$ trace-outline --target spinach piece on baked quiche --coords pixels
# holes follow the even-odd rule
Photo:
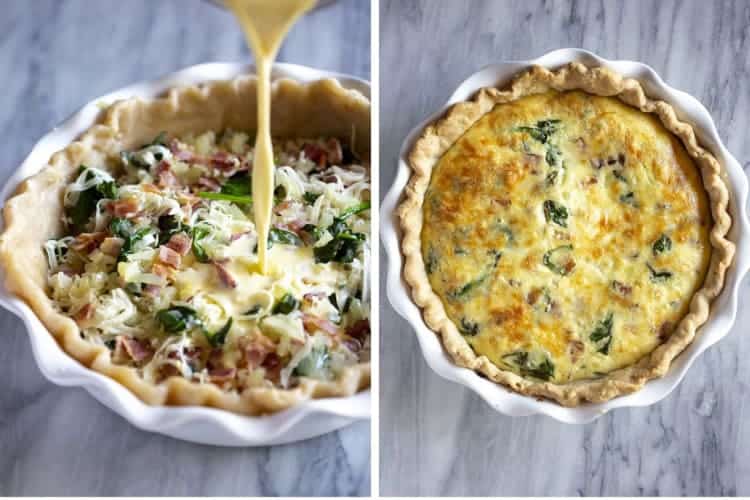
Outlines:
[[[609,352],[612,341],[613,318],[614,316],[612,312],[609,312],[606,317],[597,323],[589,337],[590,340],[595,343],[598,352],[605,355],[609,354]]]
[[[517,368],[522,376],[536,378],[542,380],[547,381],[554,377],[555,369],[555,365],[547,355],[538,355],[534,356],[527,351],[516,351],[503,356],[503,360],[509,363],[513,366]]]

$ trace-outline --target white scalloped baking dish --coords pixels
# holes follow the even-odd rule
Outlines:
[[[422,352],[429,366],[442,377],[464,385],[477,393],[498,412],[512,416],[543,414],[565,423],[588,423],[616,408],[646,406],[665,398],[680,382],[690,366],[702,352],[728,334],[736,316],[739,284],[750,267],[750,230],[745,210],[748,194],[748,181],[739,163],[723,145],[710,114],[697,99],[666,84],[651,67],[632,61],[610,61],[582,49],[559,49],[533,60],[503,62],[485,67],[462,82],[443,107],[410,132],[401,149],[395,180],[382,205],[381,234],[388,258],[387,295],[395,310],[411,324],[418,338]],[[443,349],[438,336],[425,325],[419,309],[411,300],[408,286],[401,276],[403,260],[399,245],[401,234],[394,213],[410,175],[406,159],[414,141],[426,125],[441,116],[450,105],[467,99],[482,87],[504,85],[515,75],[533,64],[555,69],[574,60],[590,66],[606,66],[625,76],[639,80],[649,96],[662,99],[672,104],[680,118],[694,125],[700,143],[713,152],[724,168],[730,185],[730,211],[734,222],[728,237],[738,245],[735,260],[727,274],[725,287],[720,296],[714,301],[709,319],[699,330],[695,340],[674,362],[665,377],[651,381],[640,391],[599,404],[590,404],[569,408],[518,394],[453,363]]]
[[[369,418],[371,409],[370,389],[350,397],[312,400],[282,412],[268,416],[252,417],[206,407],[174,407],[146,405],[123,386],[108,377],[86,368],[63,351],[26,303],[12,295],[4,288],[4,275],[0,284],[0,305],[20,317],[28,330],[34,356],[43,375],[57,385],[83,387],[99,401],[139,428],[194,442],[226,446],[254,446],[280,444],[306,439],[336,430],[357,420]],[[253,67],[237,63],[209,63],[190,67],[153,81],[138,83],[93,100],[39,141],[0,192],[2,203],[10,197],[20,182],[43,168],[52,154],[64,148],[96,121],[102,106],[124,98],[134,97],[153,98],[176,86],[195,84],[209,81],[230,79],[254,71]],[[290,64],[275,64],[272,78],[287,77],[301,81],[311,81],[330,77],[338,79],[344,87],[357,90],[370,99],[370,87],[368,82],[351,76]]]

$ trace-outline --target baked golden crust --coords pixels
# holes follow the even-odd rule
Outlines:
[[[250,388],[239,394],[226,392],[210,384],[200,384],[174,376],[156,386],[141,379],[134,368],[112,364],[110,350],[83,340],[75,322],[57,310],[47,294],[47,262],[42,249],[44,241],[62,235],[63,191],[81,164],[102,164],[122,151],[133,148],[164,130],[174,134],[229,128],[251,130],[255,128],[256,78],[244,77],[229,81],[219,81],[200,86],[175,88],[161,98],[152,100],[130,99],[114,103],[103,112],[98,122],[68,147],[52,156],[48,166],[20,184],[14,196],[8,200],[4,208],[5,229],[0,239],[0,261],[6,273],[6,287],[29,305],[65,351],[84,365],[118,381],[146,403],[156,405],[197,405],[214,407],[250,415],[258,415],[280,411],[312,398],[345,397],[370,386],[370,362],[346,368],[335,381],[321,381],[305,378],[294,389]],[[337,81],[330,79],[303,84],[287,79],[274,81],[272,101],[273,135],[285,137],[328,136],[350,138],[356,153],[369,160],[370,102],[358,93],[343,88]]]
[[[589,68],[578,63],[573,63],[554,71],[535,66],[523,73],[506,89],[489,88],[480,90],[472,101],[455,104],[442,119],[427,127],[412,149],[409,160],[413,172],[398,210],[403,231],[402,248],[405,257],[404,276],[411,287],[412,298],[422,309],[426,324],[441,336],[445,348],[457,364],[480,372],[492,380],[523,394],[552,399],[565,406],[574,406],[587,401],[600,402],[638,390],[649,380],[663,376],[676,356],[694,339],[696,329],[707,320],[711,301],[722,289],[726,270],[733,258],[734,244],[727,239],[731,219],[727,210],[728,192],[718,161],[698,144],[691,126],[679,120],[670,104],[648,98],[640,84],[604,68]],[[699,168],[713,221],[710,231],[711,258],[702,287],[693,294],[688,311],[674,329],[670,337],[638,361],[595,379],[572,380],[565,383],[527,379],[511,371],[500,368],[485,355],[477,355],[446,312],[446,307],[430,283],[423,258],[422,239],[424,215],[423,205],[434,168],[449,149],[479,120],[499,104],[515,102],[523,97],[578,89],[591,95],[616,97],[627,105],[657,117],[663,126],[681,141],[687,154]]]

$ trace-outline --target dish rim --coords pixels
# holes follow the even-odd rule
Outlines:
[[[0,305],[23,321],[31,342],[34,359],[43,375],[57,385],[82,387],[96,399],[140,429],[163,434],[187,441],[224,446],[258,446],[289,443],[321,435],[343,427],[358,420],[371,418],[371,388],[349,397],[310,400],[275,414],[256,417],[237,414],[221,409],[193,406],[151,406],[141,401],[129,390],[111,378],[85,367],[65,352],[31,309],[24,301],[9,293],[5,286],[4,272],[0,268]],[[42,137],[19,166],[12,173],[0,191],[0,207],[12,196],[17,186],[26,178],[40,171],[54,152],[61,150],[92,125],[106,106],[118,100],[131,97],[154,98],[174,87],[199,84],[254,73],[254,66],[236,62],[210,62],[187,67],[155,79],[138,82],[91,100]],[[276,63],[272,71],[272,79],[286,77],[305,82],[334,77],[343,87],[358,91],[370,100],[370,83],[356,76],[287,63]],[[0,230],[5,225],[0,216]]]
[[[442,107],[409,132],[400,150],[394,182],[382,203],[381,235],[389,263],[386,288],[388,297],[395,311],[407,321],[416,333],[422,353],[429,366],[442,377],[466,386],[474,391],[497,411],[510,416],[545,415],[565,423],[588,423],[615,408],[645,406],[664,399],[680,382],[690,366],[703,351],[728,334],[736,316],[739,284],[750,266],[747,256],[750,246],[747,215],[745,209],[748,192],[748,182],[740,164],[725,147],[707,110],[697,99],[668,85],[651,67],[636,61],[606,59],[583,49],[567,48],[552,51],[535,59],[503,61],[483,67],[462,82]],[[649,96],[665,100],[674,106],[679,118],[693,124],[700,143],[715,153],[729,179],[730,207],[733,223],[728,237],[738,245],[735,260],[728,271],[725,286],[719,297],[713,302],[709,319],[698,331],[696,339],[672,364],[668,373],[662,378],[651,381],[641,390],[603,403],[583,405],[568,409],[550,401],[541,401],[514,392],[482,377],[471,370],[456,366],[445,352],[437,335],[425,325],[420,310],[411,299],[408,285],[402,278],[403,257],[400,249],[401,231],[394,212],[410,174],[407,159],[408,153],[425,126],[444,114],[450,105],[469,99],[481,87],[502,85],[534,63],[552,69],[571,62],[579,62],[591,66],[605,66],[625,76],[639,80]]]

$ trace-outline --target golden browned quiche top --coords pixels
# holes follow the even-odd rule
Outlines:
[[[521,392],[552,398],[564,404],[603,400],[638,389],[647,380],[664,374],[672,359],[691,341],[697,327],[705,321],[708,301],[721,289],[724,269],[731,259],[733,247],[724,237],[730,223],[726,209],[727,192],[716,160],[696,144],[691,128],[677,121],[669,105],[648,100],[637,83],[605,70],[573,65],[553,73],[537,67],[517,80],[509,90],[487,89],[472,102],[459,104],[417,141],[410,158],[414,173],[400,210],[405,235],[406,277],[430,327],[442,334],[446,347],[455,360]]]

